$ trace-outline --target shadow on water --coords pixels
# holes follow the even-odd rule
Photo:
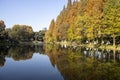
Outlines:
[[[53,80],[120,80],[120,51],[113,50],[103,50],[95,48],[94,49],[90,48],[79,47],[78,49],[69,48],[53,45],[47,45],[43,44],[41,45],[24,45],[16,46],[9,48],[0,48],[0,66],[3,67],[5,66],[3,65],[7,62],[6,58],[11,58],[16,61],[18,61],[23,60],[23,61],[32,59],[32,58],[35,52],[36,53],[43,54],[48,56],[50,60],[50,64],[56,69],[58,69],[59,73],[62,75],[61,78],[58,79],[58,75],[57,78]],[[46,70],[50,68],[44,66],[42,70]],[[45,60],[43,60],[42,65],[46,65]],[[46,74],[46,77],[48,77],[48,74],[44,73]],[[33,63],[37,66],[39,65],[37,64]],[[41,59],[43,57],[42,55]],[[35,77],[34,74],[33,77]],[[54,76],[56,76],[55,74]],[[47,80],[49,80],[48,78]],[[41,75],[42,77],[42,74]]]

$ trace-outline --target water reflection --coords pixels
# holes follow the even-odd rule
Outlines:
[[[58,68],[64,77],[64,80],[120,80],[120,63],[119,65],[120,60],[119,55],[120,55],[119,51],[103,50],[98,49],[84,48],[80,48],[75,50],[75,49],[70,48],[64,49],[66,48],[62,48],[58,46],[53,47],[47,46],[45,52],[46,50],[45,54],[46,52],[48,56],[49,56],[52,63],[54,66],[55,64],[59,67]]]
[[[102,49],[104,50],[98,49],[84,48],[83,47],[83,52],[81,52],[85,55],[83,56],[94,58],[102,62],[115,62],[119,63],[120,61],[120,51],[114,50],[108,50]]]
[[[4,66],[5,60],[4,56],[0,55],[0,65],[1,67]]]
[[[33,54],[35,51],[34,52],[34,47],[33,46],[29,46],[23,45],[25,46],[21,46],[13,47],[9,49],[7,57],[12,57],[15,61],[24,60],[31,59],[33,55]]]
[[[0,71],[0,80],[64,80],[56,65],[53,67],[50,61],[48,56],[44,54],[44,49],[43,45],[22,45],[18,46],[12,47],[8,49],[6,55],[4,55],[5,52],[1,50],[0,55],[1,55],[0,58],[0,62],[1,66]]]
[[[0,72],[0,80],[43,80],[120,80],[120,51],[112,50],[103,50],[95,48],[94,49],[90,48],[81,47],[75,48],[70,48],[53,45],[19,45],[21,46],[17,46],[9,48],[0,48],[0,67],[1,65]]]
[[[5,59],[6,54],[7,56],[8,50],[10,48],[6,47],[1,47],[0,45],[0,67],[4,66],[6,60]]]

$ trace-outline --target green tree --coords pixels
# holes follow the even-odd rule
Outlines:
[[[44,41],[44,37],[45,37],[46,30],[42,29],[44,30],[40,30],[39,32],[34,32],[34,40],[40,41]]]
[[[33,37],[33,30],[31,26],[23,25],[14,25],[12,28],[11,32],[9,34],[10,38],[11,38],[18,41],[31,41]]]
[[[105,14],[103,22],[105,28],[104,33],[111,36],[113,39],[113,46],[115,46],[116,42],[116,37],[119,36],[120,32],[120,0],[107,0],[106,4],[104,8],[104,14]]]

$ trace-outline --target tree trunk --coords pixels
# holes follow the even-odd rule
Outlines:
[[[113,35],[113,46],[115,47],[116,40],[115,39],[115,35]]]
[[[114,57],[114,63],[116,58],[116,57],[115,53],[116,55],[116,47],[115,49],[116,43],[115,45],[116,41],[115,39],[116,37],[117,36],[113,35],[113,43],[114,51],[113,49]]]

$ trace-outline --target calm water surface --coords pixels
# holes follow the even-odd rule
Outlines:
[[[10,47],[12,48],[6,47],[0,47],[0,80],[120,80],[120,51],[104,50],[97,49],[83,48],[74,48],[76,49],[70,48],[65,48],[58,46],[52,46],[48,45],[44,46],[45,45],[33,46],[29,46],[21,45],[23,46]]]

